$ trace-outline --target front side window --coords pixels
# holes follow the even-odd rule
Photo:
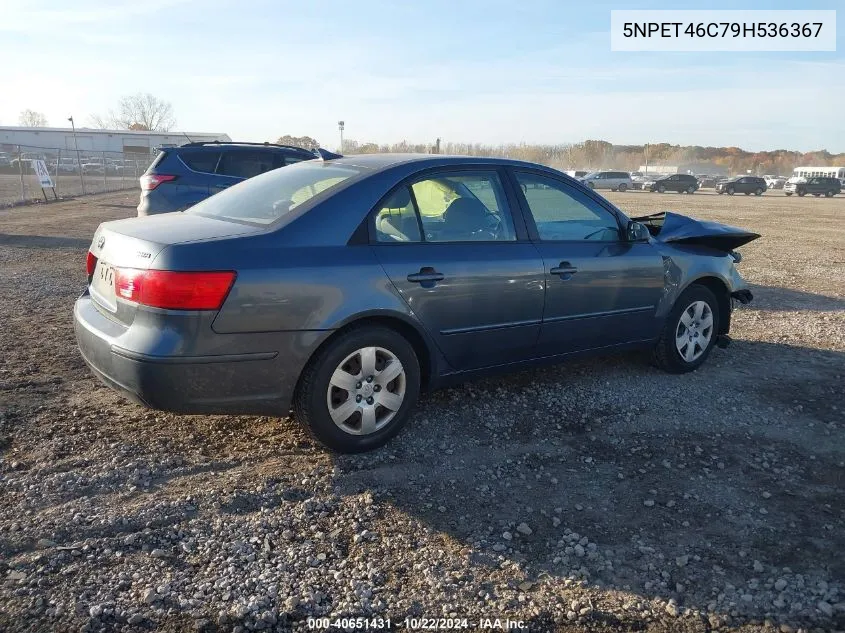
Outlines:
[[[410,187],[420,217],[425,242],[490,241],[512,241],[516,238],[513,222],[498,174],[492,171],[474,172],[443,172],[416,182]]]
[[[236,185],[212,196],[185,211],[190,213],[222,219],[269,225],[316,195],[333,189],[343,182],[360,174],[360,170],[350,167],[329,165],[322,162],[308,161],[282,169],[274,170]]]
[[[540,239],[544,241],[617,241],[619,237],[619,229],[615,216],[583,193],[556,180],[540,175],[517,171],[516,176],[536,225]]]

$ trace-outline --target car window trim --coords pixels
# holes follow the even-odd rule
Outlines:
[[[528,230],[529,239],[534,243],[553,244],[581,244],[586,242],[596,244],[614,244],[623,243],[624,225],[627,221],[627,217],[607,200],[601,197],[588,187],[584,186],[575,180],[565,176],[566,180],[560,178],[557,174],[534,168],[518,166],[508,168],[509,176],[512,180],[512,184],[518,191],[519,204]],[[559,183],[565,188],[573,189],[583,194],[612,215],[616,221],[619,236],[617,240],[545,240],[540,238],[533,215],[530,210],[526,197],[519,184],[517,173],[526,173],[532,175],[544,177]]]
[[[512,186],[506,166],[474,163],[470,164],[429,167],[407,176],[393,186],[378,201],[366,216],[369,245],[390,247],[425,244],[440,245],[468,245],[513,244],[531,242],[522,212],[514,193],[510,190]],[[462,172],[472,172],[484,171],[497,173],[514,227],[516,239],[512,240],[480,241],[459,241],[437,242],[426,241],[421,219],[412,185],[430,178],[432,174]],[[403,186],[407,187],[411,195],[421,237],[421,241],[396,242],[378,242],[375,221],[376,216],[386,202]]]
[[[216,170],[218,167],[223,155],[223,151],[218,149],[217,152],[217,160],[214,167],[215,171],[208,172],[196,170],[190,167],[182,157],[182,152],[176,152],[176,156],[180,162],[184,165],[187,170],[193,173],[203,175],[217,175]]]

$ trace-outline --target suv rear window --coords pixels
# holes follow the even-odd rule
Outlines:
[[[221,153],[217,151],[197,150],[185,150],[178,154],[179,158],[193,171],[205,173],[214,173]]]
[[[283,169],[279,169],[245,181],[208,198],[185,211],[204,216],[263,225],[269,225],[318,194],[331,190],[344,181],[361,173],[359,169],[331,165],[315,161],[307,161]]]

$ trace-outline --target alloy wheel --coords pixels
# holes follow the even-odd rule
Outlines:
[[[681,357],[685,362],[690,363],[698,359],[707,349],[713,335],[713,315],[710,306],[704,301],[694,301],[682,312],[676,328],[675,335],[676,348]]]
[[[397,356],[383,347],[364,347],[350,354],[337,366],[330,379],[326,398],[329,413],[336,426],[345,432],[354,435],[369,435],[385,427],[396,415],[404,401],[407,382],[405,370]]]

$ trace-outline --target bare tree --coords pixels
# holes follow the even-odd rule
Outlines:
[[[122,97],[119,102],[117,112],[111,111],[106,116],[96,115],[91,116],[92,124],[96,127],[104,129],[112,128],[117,129],[141,130],[166,132],[173,128],[176,122],[171,103],[162,100],[149,93],[138,93]]]
[[[19,114],[19,125],[26,127],[46,127],[48,124],[46,116],[42,113],[34,111],[30,109],[26,109]]]

